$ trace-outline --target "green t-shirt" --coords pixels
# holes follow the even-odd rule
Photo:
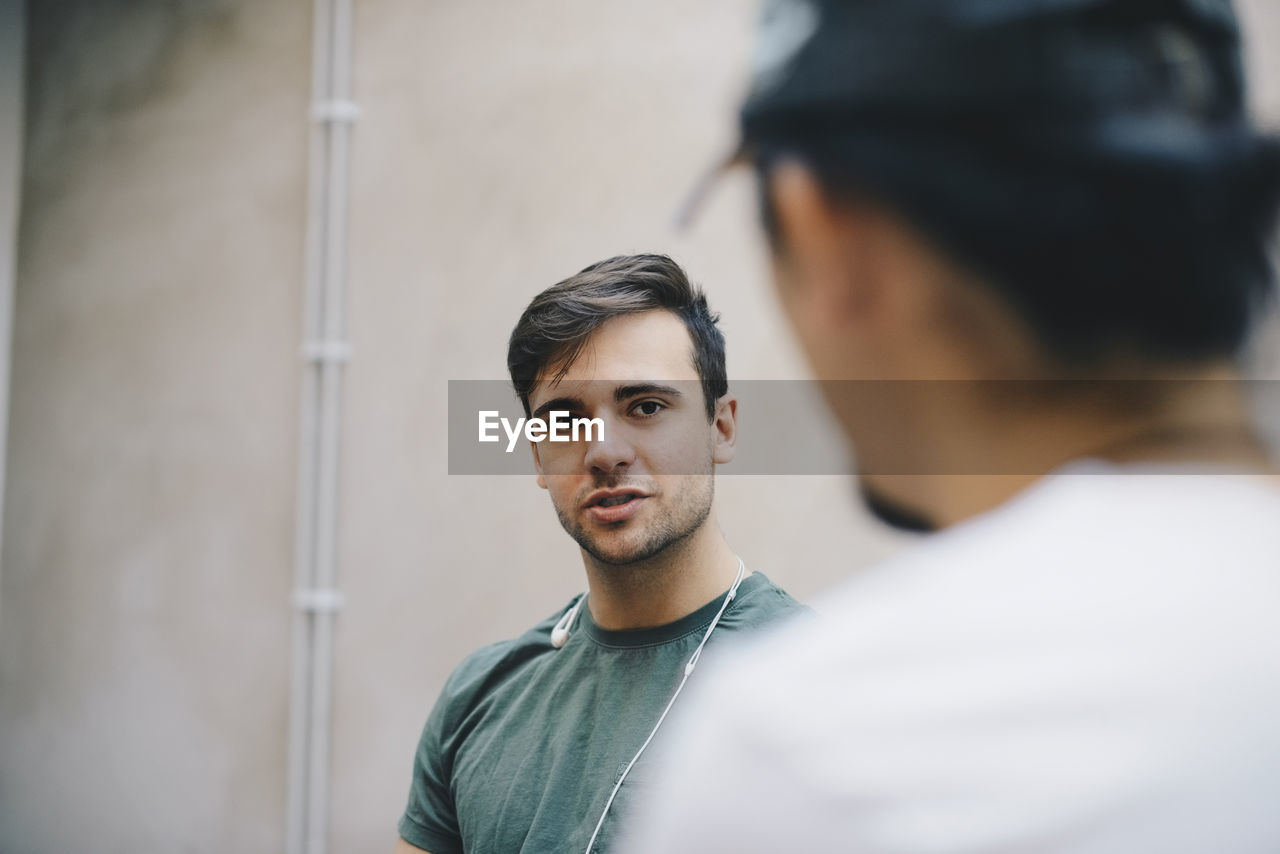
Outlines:
[[[567,644],[557,651],[550,643],[550,631],[567,607],[516,639],[484,647],[468,657],[451,675],[426,723],[417,749],[410,798],[398,828],[403,839],[434,854],[531,852],[562,854],[584,851],[614,784],[649,734],[680,681],[685,666],[723,602],[721,597],[669,625],[630,631],[600,629],[583,606]],[[761,574],[748,575],[706,645],[700,666],[736,635],[805,608]],[[668,721],[624,782],[597,840],[596,851],[607,850],[619,816],[625,812],[629,796],[645,785],[652,756],[658,754]],[[679,715],[683,696],[670,715]]]

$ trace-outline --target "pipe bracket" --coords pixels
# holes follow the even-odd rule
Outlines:
[[[352,349],[347,341],[332,339],[326,340],[320,339],[307,341],[303,347],[303,354],[306,359],[313,362],[331,362],[344,363],[350,360]]]
[[[315,102],[312,107],[312,119],[319,123],[339,123],[354,124],[360,116],[361,111],[359,106],[355,101],[348,99],[334,99]]]
[[[329,588],[296,589],[291,596],[295,610],[313,613],[336,613],[341,610],[344,604],[344,598],[340,590]]]

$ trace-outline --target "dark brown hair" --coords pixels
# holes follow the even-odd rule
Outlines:
[[[665,254],[617,256],[592,265],[539,293],[524,311],[509,338],[508,367],[514,387],[529,415],[529,398],[540,372],[553,363],[561,364],[558,379],[581,352],[590,336],[610,318],[658,309],[670,310],[684,322],[692,341],[692,359],[701,382],[708,418],[713,420],[717,401],[728,391],[724,337],[717,327],[718,317],[710,311],[703,291],[690,283],[683,269]]]

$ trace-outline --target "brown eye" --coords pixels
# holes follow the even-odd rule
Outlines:
[[[632,408],[632,412],[643,417],[651,417],[667,407],[659,401],[655,400],[647,400],[636,403]]]

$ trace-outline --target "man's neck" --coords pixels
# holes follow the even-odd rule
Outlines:
[[[600,564],[587,553],[583,553],[589,588],[587,604],[594,622],[602,628],[613,630],[639,629],[667,624],[691,613],[727,591],[732,584],[738,569],[738,559],[723,537],[713,515],[691,536],[643,562],[621,566]]]
[[[970,410],[962,427],[951,421],[949,436],[938,439],[946,449],[938,471],[983,471],[989,474],[959,474],[923,479],[918,502],[941,528],[967,519],[999,506],[1045,475],[1076,459],[1092,458],[1121,463],[1187,463],[1216,469],[1273,475],[1277,472],[1266,448],[1254,432],[1239,375],[1227,366],[1214,366],[1183,379],[1117,385],[1106,393],[1151,395],[1151,399],[1132,406],[1106,399],[1083,400],[1079,405],[1050,408],[1033,406],[1013,411]]]

